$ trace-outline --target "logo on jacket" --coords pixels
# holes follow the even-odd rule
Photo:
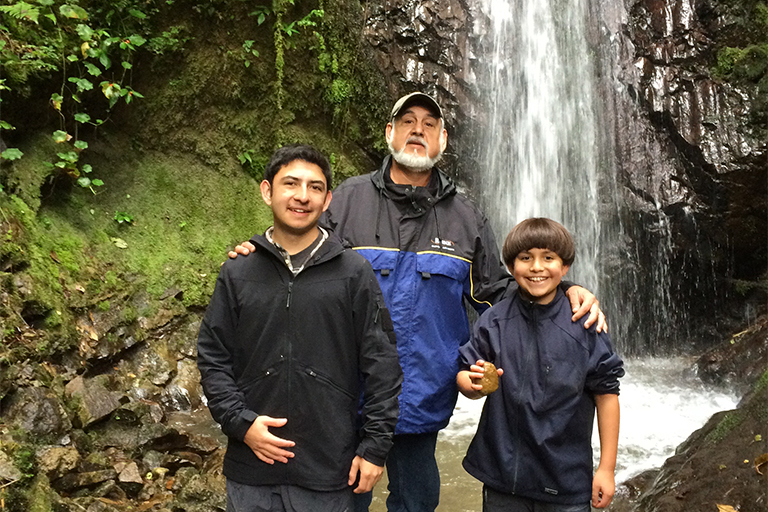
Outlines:
[[[436,249],[440,249],[450,251],[455,251],[455,242],[450,240],[442,239],[436,237],[431,240],[432,244],[432,248]]]

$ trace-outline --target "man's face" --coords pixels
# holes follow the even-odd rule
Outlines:
[[[407,108],[401,116],[387,125],[386,132],[387,141],[391,152],[396,162],[403,166],[416,171],[425,171],[432,168],[439,160],[445,148],[447,139],[447,131],[443,129],[441,120],[424,107],[416,105]]]
[[[274,177],[271,185],[266,179],[260,185],[264,202],[271,207],[273,213],[275,229],[296,236],[300,236],[307,233],[316,227],[319,217],[329,206],[331,199],[331,191],[327,188],[326,180],[320,167],[316,165],[303,160],[294,160],[280,169]]]
[[[556,294],[557,287],[567,272],[569,268],[556,253],[547,249],[533,248],[527,251],[522,251],[515,257],[513,265],[510,270],[521,290],[533,301],[542,304],[546,304],[552,301]]]

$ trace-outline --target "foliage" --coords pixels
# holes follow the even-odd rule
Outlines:
[[[84,127],[97,128],[105,122],[118,102],[129,104],[135,99],[144,97],[131,86],[133,65],[136,53],[145,45],[155,54],[176,50],[187,40],[180,35],[182,30],[176,26],[164,31],[156,30],[151,22],[171,0],[125,0],[115,3],[102,0],[88,3],[84,8],[75,0],[38,0],[33,3],[20,1],[0,6],[0,11],[7,15],[0,29],[0,65],[5,72],[5,78],[0,81],[0,90],[13,90],[21,101],[30,101],[32,81],[58,80],[57,91],[50,95],[46,103],[58,114],[59,128],[53,135],[57,142],[71,146],[58,153],[59,159],[48,166],[53,176],[65,176],[81,187],[89,189],[103,185],[103,181],[86,176],[93,168],[80,162],[80,153],[88,147],[79,134]],[[10,148],[2,153],[3,159],[16,160],[23,155],[17,148]],[[7,130],[15,128],[9,123],[0,119],[0,128]],[[89,111],[100,113],[93,120]]]

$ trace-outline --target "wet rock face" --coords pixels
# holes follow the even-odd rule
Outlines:
[[[479,14],[478,2],[454,0],[391,0],[367,3],[364,37],[373,49],[374,55],[393,100],[408,92],[419,90],[434,96],[442,106],[449,135],[449,145],[442,167],[450,171],[466,166],[471,154],[469,139],[462,136],[469,128],[479,106],[474,91],[473,53],[474,21]],[[386,121],[382,119],[382,131]]]
[[[743,255],[733,261],[730,269],[721,254],[718,269],[740,279],[757,279],[765,270],[766,236],[766,178],[768,153],[765,126],[755,121],[759,86],[756,80],[728,81],[714,77],[718,50],[726,46],[747,46],[750,42],[748,34],[739,34],[739,25],[728,3],[691,0],[640,0],[631,3],[626,32],[634,48],[634,65],[637,71],[637,82],[629,85],[656,130],[667,143],[664,149],[675,166],[668,180],[659,181],[667,185],[664,190],[651,190],[640,186],[665,208],[688,208],[705,231],[704,235],[724,249],[728,248]],[[681,224],[681,239],[694,235]]]

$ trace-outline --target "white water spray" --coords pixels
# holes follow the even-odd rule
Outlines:
[[[485,0],[485,11],[493,23],[493,50],[487,65],[490,74],[487,93],[490,116],[486,138],[486,163],[480,184],[484,210],[488,213],[495,232],[501,239],[518,222],[529,217],[548,217],[563,223],[573,234],[577,244],[577,257],[570,278],[599,294],[597,263],[599,238],[598,203],[598,154],[594,91],[596,87],[585,31],[587,10],[585,0],[566,2],[509,2],[502,0]]]

